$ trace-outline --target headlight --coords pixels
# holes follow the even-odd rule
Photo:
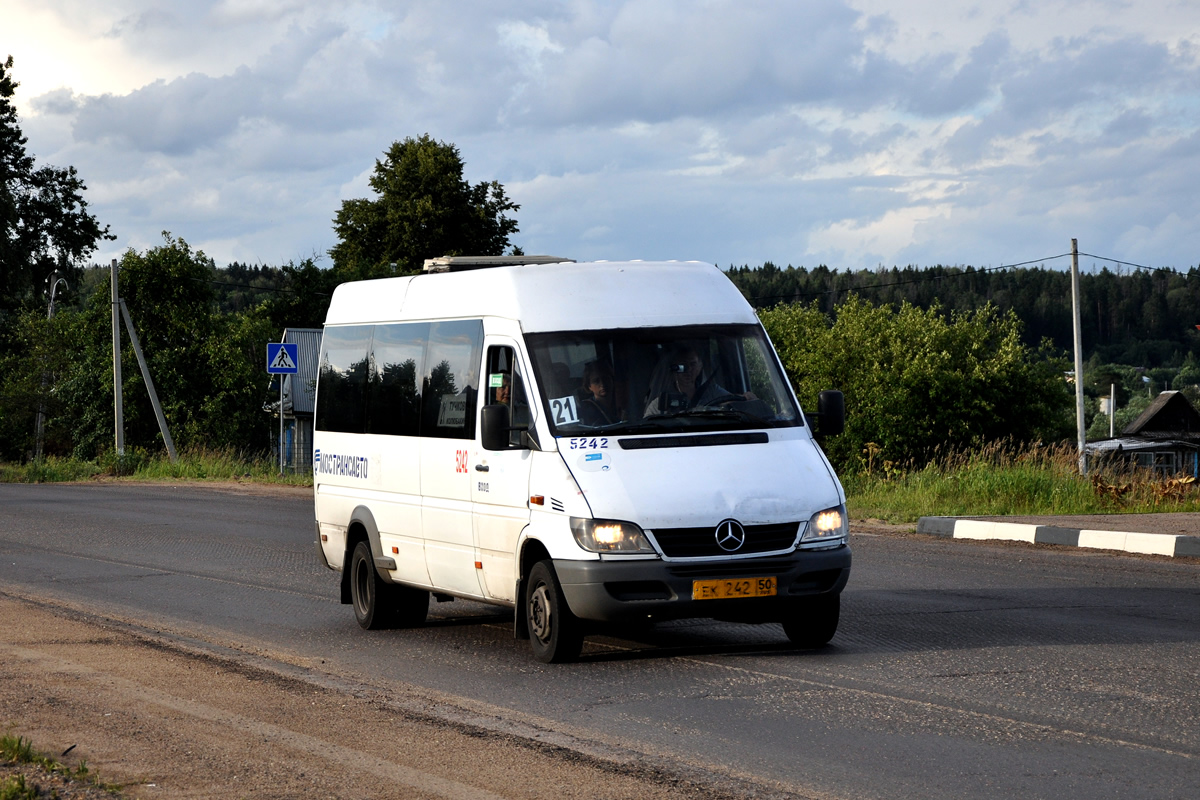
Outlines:
[[[622,553],[655,552],[639,526],[629,522],[589,519],[571,517],[570,522],[571,530],[577,542],[583,549],[593,552],[618,552]]]
[[[801,542],[805,543],[822,542],[834,542],[846,539],[848,531],[848,522],[844,506],[838,506],[818,512],[811,517],[805,529]]]

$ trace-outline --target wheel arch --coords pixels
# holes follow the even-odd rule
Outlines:
[[[528,537],[521,544],[518,559],[517,583],[515,601],[514,637],[520,639],[528,639],[529,635],[525,609],[525,594],[528,576],[534,564],[550,558],[549,550],[538,538]]]
[[[347,528],[346,542],[342,565],[348,565],[355,548],[360,541],[368,541],[376,566],[376,571],[384,582],[393,583],[391,576],[387,571],[379,570],[379,561],[384,558],[378,527],[369,508],[360,505],[352,512]],[[340,600],[343,605],[352,603],[350,570],[343,568],[340,584]]]

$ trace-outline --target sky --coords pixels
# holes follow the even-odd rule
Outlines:
[[[526,251],[586,260],[671,259],[852,269],[935,264],[994,267],[1063,254],[1076,237],[1083,252],[1143,265],[1184,269],[1200,264],[1200,5],[1192,0],[992,0],[978,3],[947,0],[506,0],[380,2],[291,0],[5,0],[0,55],[12,54],[21,125],[39,165],[75,166],[86,183],[90,209],[118,238],[97,250],[94,262],[161,244],[166,230],[217,261],[276,265],[311,257],[328,266],[333,217],[344,200],[372,196],[366,178],[391,142],[426,134],[459,147],[470,182],[498,180],[520,208],[514,242]]]

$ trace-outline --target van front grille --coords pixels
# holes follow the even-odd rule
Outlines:
[[[735,551],[727,551],[717,544],[716,527],[676,528],[659,528],[649,531],[659,545],[664,555],[670,558],[683,558],[746,555],[787,550],[794,546],[799,528],[799,522],[744,526],[746,537],[744,545]]]

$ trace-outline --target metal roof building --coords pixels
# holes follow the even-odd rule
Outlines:
[[[298,372],[294,375],[284,375],[284,415],[313,417],[315,407],[315,396],[319,365],[322,330],[315,328],[285,328],[282,343],[293,343],[298,345]]]
[[[279,376],[283,379],[282,405],[283,421],[282,442],[276,442],[276,447],[282,447],[282,468],[295,472],[311,472],[313,453],[313,422],[315,407],[315,398],[322,334],[322,330],[315,328],[285,328],[281,340],[284,344],[297,344],[297,373]],[[266,405],[266,409],[276,415],[279,411],[280,400]]]
[[[1129,464],[1152,469],[1165,476],[1184,473],[1200,477],[1200,414],[1180,391],[1167,391],[1162,393],[1133,421],[1127,425],[1120,436],[1088,443],[1085,450],[1090,454],[1111,459],[1119,459]]]

